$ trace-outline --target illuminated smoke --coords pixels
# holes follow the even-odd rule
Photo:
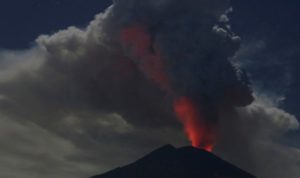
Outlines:
[[[142,26],[137,25],[133,25],[133,26],[126,27],[122,30],[121,37],[121,42],[126,46],[131,47],[132,51],[132,56],[134,60],[138,63],[138,65],[142,71],[146,74],[146,76],[153,80],[161,87],[165,89],[169,88],[168,80],[165,74],[165,72],[161,55],[159,54],[154,53],[154,49],[151,49],[152,47],[151,37],[145,30]]]
[[[215,144],[216,138],[216,131],[213,124],[206,123],[204,119],[203,119],[198,107],[189,99],[184,97],[177,99],[174,104],[174,111],[176,112],[177,116],[184,125],[184,127],[185,131],[189,138],[192,144],[192,146],[202,148],[208,151],[212,151],[213,148]]]
[[[138,0],[133,0],[128,9],[131,11],[126,11],[126,6],[125,1],[120,0],[114,7],[117,12],[125,12],[124,14],[120,13],[125,20],[121,25],[121,29],[119,33],[121,44],[126,55],[135,62],[141,72],[143,73],[170,96],[173,101],[174,114],[184,126],[187,135],[193,146],[202,148],[208,150],[212,150],[217,138],[217,126],[219,119],[218,115],[221,109],[225,107],[244,106],[250,104],[253,100],[247,77],[244,71],[235,66],[229,59],[237,50],[239,46],[239,37],[232,32],[228,23],[227,13],[231,12],[229,6],[224,3],[220,3],[217,7],[214,2],[202,1],[188,1],[180,6],[174,6],[174,1],[162,1],[164,4],[157,4],[146,0],[144,5]],[[191,9],[190,3],[194,3]]]
[[[143,71],[146,76],[151,79],[161,87],[161,89],[165,89],[170,93],[174,93],[170,86],[168,78],[167,78],[163,62],[163,57],[152,49],[151,36],[147,33],[145,29],[138,25],[134,25],[129,27],[125,27],[121,34],[121,41],[125,46],[130,47],[132,53],[131,56],[135,61],[138,65],[141,71]],[[194,147],[199,147],[204,149],[208,151],[212,151],[216,137],[216,130],[212,129],[215,123],[207,123],[211,121],[200,117],[208,117],[203,114],[201,116],[200,107],[190,99],[184,96],[183,96],[178,99],[174,99],[174,111],[176,115],[180,122],[184,124],[184,129],[189,139]]]

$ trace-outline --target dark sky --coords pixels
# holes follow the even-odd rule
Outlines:
[[[294,114],[300,119],[300,109],[299,105],[300,95],[300,79],[299,81],[300,73],[300,60],[299,62],[300,54],[299,46],[300,44],[300,11],[299,13],[300,2],[291,0],[284,1],[280,0],[255,0],[247,1],[233,0],[234,11],[231,18],[233,27],[236,32],[241,35],[244,40],[244,42],[262,40],[266,44],[265,49],[253,56],[256,60],[267,61],[269,59],[275,61],[279,58],[278,65],[270,67],[268,66],[261,68],[257,66],[254,70],[257,70],[255,78],[262,78],[267,89],[272,90],[278,90],[278,92],[282,93],[286,96],[286,100],[280,105],[288,111]],[[280,79],[284,75],[281,71],[285,66],[292,77],[288,83],[285,83],[284,79]],[[296,139],[299,138],[299,133],[292,136]]]
[[[0,13],[0,48],[16,49],[16,48],[20,49],[28,47],[33,40],[40,34],[50,34],[55,32],[59,29],[65,28],[69,26],[74,26],[85,27],[94,16],[95,15],[107,7],[112,3],[111,0],[52,0],[48,1],[30,0],[23,1],[15,0],[1,0]]]
[[[44,77],[50,81],[30,80],[21,77],[16,79],[9,77],[17,75],[10,68],[17,71],[29,68],[35,70],[37,58],[48,58],[39,54],[34,47],[34,40],[41,34],[54,34],[70,26],[85,28],[95,16],[112,4],[112,0],[28,0],[24,1],[16,0],[1,0],[0,5],[0,91],[4,91],[21,103],[29,98],[21,108],[17,108],[17,113],[8,116],[14,119],[8,119],[0,114],[0,168],[0,175],[9,178],[16,178],[22,174],[27,178],[39,178],[42,174],[46,178],[67,177],[64,175],[90,175],[113,167],[138,157],[151,150],[151,146],[167,142],[178,143],[187,143],[184,135],[176,129],[164,130],[149,128],[145,129],[135,128],[121,116],[116,113],[100,115],[95,110],[85,110],[88,105],[73,104],[73,100],[68,101],[64,100],[70,89],[73,93],[74,101],[85,101],[85,95],[78,97],[85,88],[81,86],[91,82],[83,80],[90,74],[94,74],[92,69],[98,70],[97,66],[92,66],[90,72],[83,68],[77,76],[69,76],[69,71],[59,65],[56,71]],[[256,86],[271,98],[277,101],[277,96],[281,96],[281,100],[277,104],[286,111],[300,118],[300,109],[299,105],[300,95],[300,60],[300,2],[296,0],[232,0],[233,11],[230,15],[232,30],[242,38],[242,52],[241,59],[245,64],[251,78]],[[290,145],[295,146],[295,151],[289,154],[291,150],[282,150],[283,160],[292,160],[291,170],[300,170],[294,167],[294,162],[298,164],[300,130],[287,133],[285,139],[281,139],[285,146]],[[80,56],[81,49],[82,41],[78,40],[80,32],[70,29],[68,33],[74,33],[74,40],[67,34],[62,34],[69,40],[63,41],[54,36],[54,53],[64,57],[66,51],[59,46],[73,48],[67,42],[76,43],[75,47],[79,46],[74,53]],[[255,128],[259,131],[257,138],[274,137],[267,131],[272,130],[284,132],[291,129],[281,128],[275,124],[269,127]],[[74,114],[60,120],[51,119],[60,116],[55,112],[57,108],[62,110],[65,101],[74,110]],[[32,114],[33,119],[27,122],[23,121],[23,112]],[[60,74],[70,80],[76,79],[76,81],[65,81],[54,78]],[[271,109],[258,118],[274,112],[276,116],[282,113]],[[91,58],[95,55],[106,56],[100,52],[91,50]],[[8,85],[2,85],[2,78],[13,81]],[[0,92],[0,106],[6,99]],[[33,87],[41,85],[49,90],[40,90]],[[56,83],[60,84],[61,88],[51,85]],[[51,40],[44,42],[51,47]],[[269,147],[263,147],[260,150],[266,151]],[[23,63],[19,56],[26,58]],[[128,91],[129,95],[133,93],[129,89]],[[292,159],[294,152],[298,153]],[[249,128],[253,127],[249,121]],[[251,133],[251,129],[244,131]],[[291,175],[298,175],[291,171]],[[7,108],[8,114],[12,111]],[[282,156],[278,160],[280,164]],[[137,102],[134,106],[139,107]],[[15,165],[17,169],[13,172]],[[93,88],[92,92],[97,92]],[[82,118],[86,119],[82,123]],[[56,96],[56,92],[60,94]]]

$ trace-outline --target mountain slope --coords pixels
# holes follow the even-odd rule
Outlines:
[[[142,158],[133,163],[128,165],[108,172],[101,175],[95,176],[91,178],[255,178],[255,177],[231,164],[206,151],[192,147],[185,147],[177,149],[170,145],[166,145],[154,151]]]

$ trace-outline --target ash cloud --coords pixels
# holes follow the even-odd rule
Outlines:
[[[159,1],[160,3],[147,1],[142,3],[138,0],[129,2],[120,0],[116,4],[115,8],[114,21],[118,19],[126,19],[121,22],[121,26],[129,26],[138,24],[143,27],[144,32],[151,36],[151,42],[148,47],[155,54],[161,55],[167,78],[170,78],[170,85],[177,95],[187,95],[197,100],[201,100],[202,104],[208,101],[207,105],[218,105],[229,98],[232,105],[246,105],[252,102],[251,90],[245,73],[242,70],[236,69],[228,58],[234,55],[239,47],[240,38],[233,33],[230,28],[227,15],[230,11],[230,7],[227,1],[218,0],[214,1],[187,1],[183,4],[176,1]],[[131,48],[127,46],[123,48]]]
[[[186,132],[193,145],[203,148],[208,149],[214,145],[216,132],[215,128],[219,121],[218,112],[224,107],[244,106],[250,104],[253,100],[248,78],[246,73],[231,62],[229,58],[233,56],[239,47],[240,38],[233,33],[228,23],[229,21],[227,14],[231,11],[230,7],[226,1],[187,1],[179,7],[177,1],[163,1],[163,3],[158,5],[150,1],[144,1],[134,0],[130,2],[119,0],[112,9],[113,14],[111,20],[120,22],[112,28],[108,24],[107,29],[115,29],[110,33],[117,38],[120,33],[119,40],[125,53],[137,66],[140,71],[149,79],[156,84],[170,96],[174,103],[174,109],[179,119],[183,124]],[[193,118],[186,117],[185,112],[195,112]],[[197,134],[197,138],[191,136]]]
[[[226,14],[230,8],[228,1],[219,0],[187,1],[183,4],[178,0],[143,1],[139,0],[115,0],[113,5],[104,13],[98,14],[85,29],[71,27],[51,35],[42,35],[37,38],[35,46],[30,49],[22,51],[0,51],[0,104],[1,122],[5,123],[15,131],[2,130],[0,133],[15,132],[15,138],[2,137],[0,145],[15,142],[20,142],[19,150],[10,149],[14,145],[8,144],[8,149],[0,151],[3,155],[9,149],[12,161],[16,155],[18,161],[32,161],[34,166],[25,168],[18,166],[17,170],[29,177],[43,177],[47,174],[51,177],[65,177],[74,173],[74,177],[88,174],[92,175],[125,163],[140,156],[158,146],[167,143],[182,145],[187,143],[172,110],[172,97],[141,70],[141,66],[131,54],[131,49],[120,43],[120,32],[123,28],[137,23],[142,25],[151,36],[149,54],[155,54],[159,51],[167,64],[166,75],[171,78],[171,85],[177,95],[184,94],[213,105],[228,104],[233,107],[224,109],[224,115],[220,116],[220,136],[216,150],[223,157],[264,178],[272,178],[276,175],[283,177],[297,177],[299,150],[280,145],[276,140],[288,130],[297,128],[298,124],[294,117],[275,107],[254,104],[237,110],[232,106],[245,106],[252,102],[251,90],[245,72],[234,65],[229,59],[239,48],[240,39],[231,31]],[[271,171],[281,165],[285,165],[287,175],[283,176],[283,172],[267,171],[263,169],[275,153],[279,158],[268,167]],[[44,170],[55,161],[66,168],[53,174]],[[5,161],[0,162],[8,170],[0,174],[6,177],[16,177],[12,164],[5,165]],[[51,150],[47,151],[42,140],[60,140],[49,145]],[[77,167],[75,172],[69,172],[69,167]],[[41,155],[35,157],[36,150],[40,151]],[[33,143],[29,146],[21,141]],[[59,157],[53,155],[60,152]],[[39,168],[36,162],[42,164]],[[41,139],[34,136],[40,135]]]

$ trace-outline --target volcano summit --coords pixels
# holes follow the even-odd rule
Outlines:
[[[193,147],[188,147],[176,148],[170,145],[166,145],[154,151],[142,158],[133,163],[123,167],[118,168],[103,174],[92,177],[93,178],[255,178],[254,176],[223,160],[212,154],[204,150]]]

